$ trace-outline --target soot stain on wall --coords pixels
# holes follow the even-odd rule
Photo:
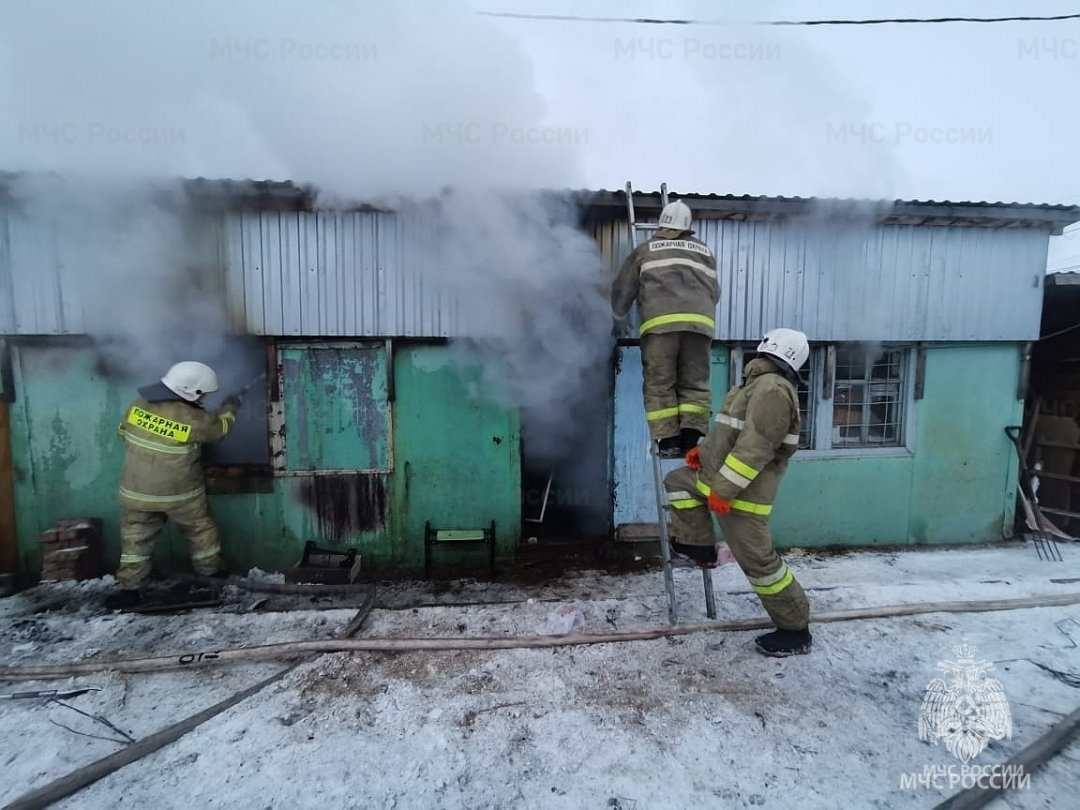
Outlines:
[[[384,476],[367,474],[342,474],[338,475],[320,475],[301,478],[299,489],[300,502],[317,517],[323,532],[330,543],[343,544],[356,534],[381,529],[386,523],[387,502],[386,483]]]

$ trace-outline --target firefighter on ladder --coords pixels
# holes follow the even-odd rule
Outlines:
[[[222,573],[217,525],[211,513],[205,489],[205,475],[201,463],[201,443],[217,441],[229,433],[235,419],[236,403],[228,400],[219,412],[212,413],[202,409],[203,396],[219,389],[215,371],[202,363],[187,361],[173,365],[159,383],[139,389],[139,397],[126,410],[118,432],[127,446],[119,490],[121,508],[121,556],[116,578],[119,590],[105,600],[109,609],[131,608],[141,601],[140,591],[150,576],[153,544],[168,519],[172,519],[189,543],[193,569],[200,575],[218,575]]]
[[[777,629],[755,639],[760,652],[779,657],[810,652],[809,606],[803,589],[774,548],[768,524],[778,487],[799,442],[800,418],[797,390],[799,370],[810,356],[807,338],[802,332],[789,329],[774,329],[758,344],[756,357],[745,366],[743,384],[729,391],[707,437],[687,454],[686,465],[667,474],[665,482],[672,523],[672,551],[709,568],[717,565],[718,553],[710,513],[716,513],[727,545]]]
[[[612,309],[619,322],[623,322],[636,299],[639,309],[644,402],[651,438],[658,443],[658,451],[661,458],[681,458],[706,434],[711,408],[710,367],[712,341],[715,330],[715,312],[720,293],[717,279],[715,258],[706,244],[692,237],[690,209],[681,201],[673,201],[663,208],[655,235],[635,249],[624,262],[612,287]]]

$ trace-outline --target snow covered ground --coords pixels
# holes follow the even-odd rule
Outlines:
[[[988,613],[936,614],[816,625],[813,654],[777,661],[753,652],[753,632],[711,631],[652,641],[529,650],[330,654],[302,665],[282,680],[166,747],[69,798],[59,807],[398,808],[683,808],[687,807],[928,808],[960,789],[903,785],[904,775],[962,764],[943,747],[918,740],[918,718],[925,687],[961,641],[977,646],[979,658],[991,659],[1012,711],[1013,737],[992,743],[972,764],[1003,763],[1080,704],[1080,605]],[[25,665],[102,656],[160,654],[331,636],[353,615],[346,602],[276,597],[252,611],[255,595],[236,592],[224,608],[170,616],[110,614],[99,607],[109,580],[34,589],[0,601],[0,665]],[[386,584],[359,636],[439,636],[530,635],[550,629],[560,609],[580,609],[587,633],[664,625],[666,605],[660,571],[618,574],[583,570],[540,585],[475,582]],[[1065,563],[1041,562],[1031,547],[787,555],[818,613],[874,605],[1080,593],[1080,547],[1062,546]],[[142,738],[271,674],[285,665],[272,661],[149,674],[105,674],[49,681],[0,683],[0,694],[39,688],[101,687],[65,703],[104,718],[134,738]],[[67,707],[37,699],[0,702],[0,805],[121,747],[114,732]],[[1030,788],[996,800],[992,807],[1065,807],[1074,800],[1080,744],[1074,743],[1031,777]],[[761,616],[760,606],[734,565],[714,572],[720,620]],[[676,570],[683,622],[705,620],[700,573]]]

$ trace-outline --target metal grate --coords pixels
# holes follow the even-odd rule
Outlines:
[[[817,409],[817,398],[810,393],[818,390],[818,349],[812,349],[810,357],[808,362],[801,371],[802,382],[797,389],[800,413],[800,428],[798,449],[810,449],[814,447],[816,435],[815,424]]]
[[[835,371],[833,393],[833,448],[898,446],[902,444],[904,363],[905,350],[866,346],[837,347],[835,355]]]
[[[800,373],[802,381],[797,387],[800,417],[799,449],[813,449],[816,436],[815,422],[818,411],[817,397],[812,396],[811,392],[819,390],[819,372],[821,349],[811,348],[810,356]],[[743,383],[742,369],[755,355],[756,344],[741,346],[733,362],[736,364],[735,384],[739,385]]]

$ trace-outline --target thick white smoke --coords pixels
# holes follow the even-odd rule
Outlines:
[[[188,2],[104,0],[90,4],[47,1],[6,6],[0,37],[0,106],[6,113],[0,133],[0,160],[10,168],[116,175],[295,179],[352,198],[384,194],[428,195],[447,185],[561,187],[580,181],[572,124],[545,120],[545,102],[535,88],[530,61],[510,36],[460,2],[361,3],[327,0],[318,3],[192,0]]]
[[[322,205],[393,200],[396,207],[422,207],[436,218],[442,235],[439,251],[424,258],[431,284],[455,293],[475,316],[476,344],[495,367],[509,367],[511,392],[538,422],[566,426],[581,382],[611,352],[605,298],[596,245],[578,230],[574,208],[537,190],[580,187],[580,133],[571,122],[548,121],[528,57],[507,33],[460,2],[353,3],[174,2],[108,0],[87,4],[47,1],[7,8],[0,36],[0,103],[7,123],[0,130],[0,169],[30,174],[15,181],[17,202],[26,216],[55,223],[66,243],[64,277],[80,306],[79,326],[97,339],[108,361],[128,376],[151,379],[182,356],[224,362],[231,325],[215,269],[214,238],[186,204],[176,178],[289,179],[317,187]],[[41,183],[32,172],[61,175]],[[239,368],[236,385],[250,374]]]
[[[443,234],[425,263],[438,270],[433,285],[452,293],[459,302],[462,322],[469,325],[469,349],[491,359],[491,392],[505,389],[504,372],[509,371],[510,396],[523,407],[524,419],[539,439],[529,445],[535,461],[550,462],[580,447],[583,429],[606,424],[607,394],[607,364],[612,348],[610,303],[595,241],[579,227],[577,202],[571,195],[460,190],[444,195],[434,213]]]

